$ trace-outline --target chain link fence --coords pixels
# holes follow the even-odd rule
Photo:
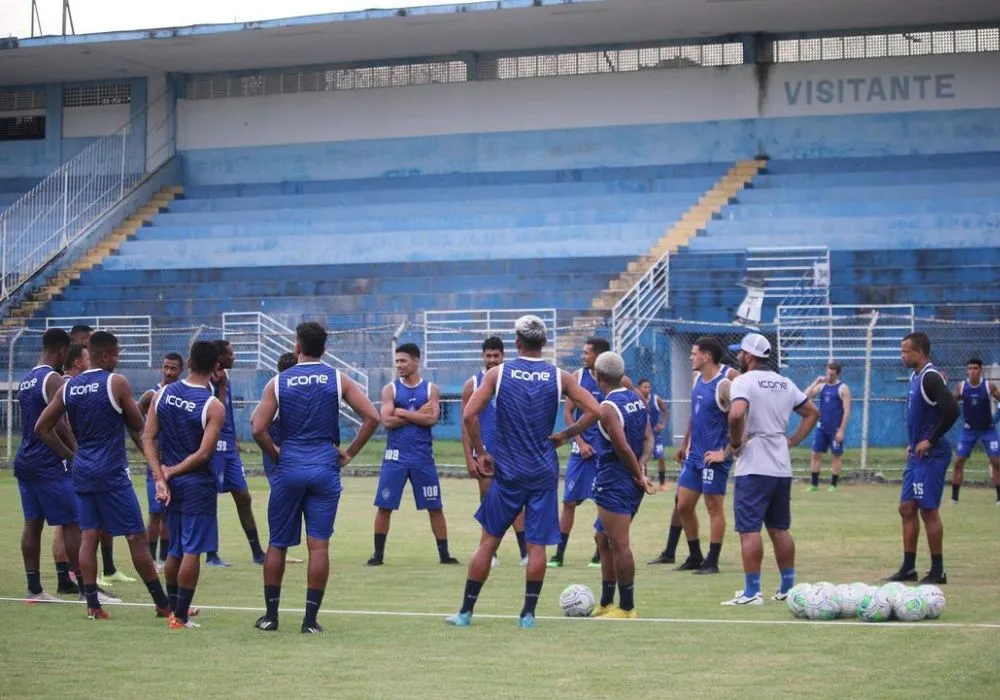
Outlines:
[[[803,388],[825,372],[830,359],[843,363],[842,378],[852,392],[852,414],[845,438],[844,478],[898,479],[903,466],[906,440],[905,407],[909,371],[900,364],[897,346],[909,324],[931,337],[933,359],[953,388],[965,377],[966,362],[974,357],[982,361],[986,379],[1000,383],[1000,324],[881,316],[874,323],[870,314],[837,318],[835,326],[795,347],[795,330],[767,324],[755,329],[769,338],[775,351],[775,367]],[[692,343],[703,334],[717,337],[725,347],[737,343],[749,329],[737,324],[718,324],[676,319],[661,319],[651,322],[634,345],[623,352],[632,381],[650,380],[654,392],[668,402],[669,414],[662,439],[665,445],[678,444],[686,429],[690,413],[691,370],[689,356]],[[370,398],[377,403],[384,385],[393,380],[393,347],[402,342],[424,343],[426,332],[435,330],[419,323],[402,326],[377,325],[330,331],[328,352],[368,374]],[[0,331],[0,372],[5,373],[0,386],[0,465],[9,466],[22,432],[16,391],[23,375],[39,362],[42,332],[41,328]],[[441,420],[434,430],[438,462],[443,472],[461,474],[465,471],[460,439],[462,385],[482,367],[465,353],[458,362],[425,356],[421,373],[440,387],[442,398]],[[249,472],[260,468],[260,454],[250,436],[249,419],[274,369],[243,351],[231,375],[236,423]],[[128,376],[137,397],[160,380],[160,359],[167,351],[185,353],[193,340],[222,338],[222,326],[151,329],[152,363],[122,362],[118,371]],[[611,338],[609,327],[561,325],[552,329],[557,360],[567,371],[577,369],[582,348],[589,335]],[[380,429],[372,443],[351,466],[364,474],[379,466],[384,432]],[[987,461],[977,447],[966,467],[966,482],[984,482],[990,478]],[[803,473],[808,470],[810,439],[793,453],[794,469]],[[472,328],[459,331],[475,349],[482,340]],[[961,426],[959,422],[949,436],[954,444]],[[735,366],[735,356],[727,352],[724,362]],[[141,455],[133,453],[135,467],[142,468]],[[351,436],[355,426],[345,422],[344,433]],[[668,463],[668,471],[676,472],[678,465]],[[290,351],[294,338],[284,338]]]

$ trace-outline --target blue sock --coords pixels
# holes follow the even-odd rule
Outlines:
[[[307,591],[304,621],[305,623],[315,625],[317,621],[317,615],[324,596],[325,590],[309,588]]]
[[[163,609],[164,608],[169,608],[169,600],[158,577],[157,577],[145,582],[147,588],[156,607]]]
[[[780,571],[781,580],[780,593],[785,594],[795,585],[795,568],[788,568]]]
[[[761,576],[759,572],[755,573],[745,573],[745,585],[743,595],[746,597],[752,597],[760,593],[761,587]]]
[[[519,616],[522,618],[529,614],[533,616],[534,614],[543,584],[543,581],[526,581],[525,586],[525,594],[524,605]]]
[[[281,586],[271,586],[265,584],[264,589],[264,593],[266,609],[266,618],[273,620],[277,620],[279,611]]]

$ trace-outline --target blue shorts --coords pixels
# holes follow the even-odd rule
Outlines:
[[[558,489],[532,490],[494,478],[475,515],[475,519],[480,523],[487,534],[497,538],[502,537],[520,512],[524,509],[525,517],[525,538],[527,543],[535,545],[555,545],[560,543]]]
[[[762,525],[772,529],[789,530],[791,525],[791,507],[790,503],[792,478],[752,474],[735,477],[734,488],[734,510],[736,531],[740,533],[760,532]]]
[[[443,508],[438,473],[434,466],[420,468],[390,467],[384,465],[381,469],[374,505],[380,509],[399,510],[403,491],[407,482],[411,483],[417,510],[439,510]]]
[[[216,452],[213,458],[212,466],[217,478],[219,493],[249,490],[242,461],[238,452]]]
[[[595,484],[594,493],[594,501],[598,507],[608,511],[633,517],[637,514],[644,494],[643,490],[629,478],[625,477],[615,480]],[[599,516],[595,521],[594,528],[597,532],[605,532]]]
[[[920,509],[925,510],[939,509],[942,498],[945,484],[945,477],[951,459],[950,448],[944,450],[936,449],[923,458],[919,458],[913,455],[908,458],[904,472],[900,498],[900,502],[916,501]]]
[[[689,456],[686,460],[678,477],[678,488],[683,487],[701,494],[714,495],[725,495],[730,470],[731,462],[725,462],[720,464],[706,465]]]
[[[664,459],[664,446],[661,437],[658,435],[654,435],[654,450],[653,455],[654,459],[659,460]]]
[[[79,523],[82,530],[102,530],[111,536],[123,536],[146,532],[139,501],[132,487],[124,487],[109,491],[99,492],[77,492],[80,506],[80,516]]]
[[[573,502],[578,503],[593,498],[593,484],[596,472],[597,456],[585,460],[577,453],[572,453],[567,464],[563,496],[563,502]]]
[[[302,522],[304,518],[307,537],[318,540],[329,540],[333,534],[336,515],[342,489],[340,470],[331,466],[282,468],[272,473],[270,479],[271,489],[268,504],[269,542],[271,546],[285,548],[297,545],[301,542]]]
[[[835,440],[835,433],[831,434],[826,432],[822,429],[816,429],[814,435],[812,449],[812,453],[821,453],[825,454],[828,450],[835,456],[841,456],[844,450],[843,443]]]
[[[986,453],[989,458],[993,458],[1000,457],[1000,439],[995,428],[980,430],[969,428],[963,428],[961,433],[956,451],[957,456],[966,458],[970,456],[977,442],[981,442]]]
[[[48,480],[30,481],[17,480],[25,520],[44,519],[51,527],[79,523],[78,501],[71,477]]]
[[[216,515],[192,515],[169,510],[166,518],[168,527],[170,544],[168,553],[170,557],[180,558],[184,555],[199,555],[203,553],[218,551],[218,520]]]
[[[150,515],[155,514],[161,514],[166,512],[166,506],[156,499],[155,484],[151,475],[147,473],[146,482],[146,488],[148,508],[148,512]]]

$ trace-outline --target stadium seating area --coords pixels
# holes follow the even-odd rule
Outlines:
[[[16,177],[12,178],[0,178],[0,214],[14,202],[37,184],[39,180],[36,178],[27,178]]]
[[[589,308],[591,299],[636,256],[645,253],[726,170],[727,163],[678,166],[472,174],[341,181],[186,187],[184,195],[101,266],[85,275],[42,313],[55,316],[151,314],[159,325],[217,323],[223,311],[262,311],[293,323],[302,315],[324,319],[333,327],[383,324],[425,309],[453,309],[555,307],[568,313]]]
[[[832,304],[915,304],[917,315],[979,320],[1000,318],[1000,281],[995,272],[1000,261],[1000,152],[938,156],[834,159],[770,162],[766,171],[698,237],[671,261],[671,312],[678,317],[718,321],[730,320],[745,292],[737,286],[744,275],[744,260],[739,248],[787,246],[827,246],[831,249]]]

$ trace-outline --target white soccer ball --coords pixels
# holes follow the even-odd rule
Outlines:
[[[864,595],[858,605],[858,615],[862,620],[870,622],[882,622],[886,621],[890,618],[892,610],[892,606],[885,594],[881,588],[872,588],[868,593]]]
[[[917,588],[907,588],[897,594],[896,598],[893,604],[893,611],[898,620],[911,622],[921,620],[928,616],[928,604]]]
[[[850,584],[844,584],[837,587],[837,591],[840,605],[839,614],[840,618],[853,618],[858,616],[858,605],[860,601],[868,592],[869,588],[866,584],[860,583],[854,583]]]
[[[928,606],[927,619],[938,619],[946,608],[946,600],[942,590],[934,585],[926,584],[918,587],[917,589],[922,595]]]
[[[559,603],[564,615],[568,617],[585,617],[590,616],[594,609],[596,603],[594,595],[590,588],[581,584],[572,584],[565,588],[560,595]]]
[[[839,615],[840,603],[836,588],[831,585],[826,585],[814,585],[809,591],[805,598],[805,609],[807,617],[811,620],[833,620]]]
[[[898,595],[909,589],[906,585],[900,582],[890,582],[881,586],[879,590],[883,592],[891,604],[895,604],[895,601]]]
[[[787,592],[786,605],[795,618],[806,618],[805,600],[806,596],[812,587],[810,583],[802,583],[796,585]]]

